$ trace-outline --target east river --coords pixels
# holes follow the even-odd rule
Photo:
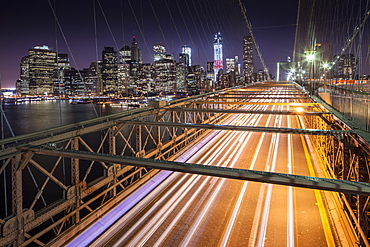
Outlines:
[[[19,135],[26,134],[59,126],[91,119],[100,116],[104,116],[127,110],[125,107],[118,107],[90,104],[72,104],[67,100],[49,100],[45,101],[40,101],[6,104],[2,105],[5,114],[5,118],[3,118],[3,126],[5,138],[12,137],[12,134],[5,119],[7,119],[12,130],[15,135]]]

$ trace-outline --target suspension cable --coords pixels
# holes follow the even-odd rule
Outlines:
[[[246,15],[246,11],[245,8],[242,3],[241,0],[238,0],[241,11],[243,15],[243,17],[248,28],[250,34],[257,53],[261,63],[267,76],[268,80],[271,80],[268,69],[262,57],[262,55],[259,49],[259,47],[257,43],[253,34],[251,25]]]

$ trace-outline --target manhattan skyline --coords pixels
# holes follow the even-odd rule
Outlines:
[[[143,54],[143,62],[151,63],[153,60],[152,45],[161,42],[167,47],[167,52],[173,54],[176,60],[181,52],[181,46],[186,44],[193,48],[193,63],[206,67],[206,61],[213,61],[213,34],[219,31],[224,35],[224,59],[236,56],[242,57],[243,36],[249,34],[237,2],[207,0],[200,3],[193,1],[165,1],[161,0],[141,1],[95,1],[96,31],[94,25],[94,7],[92,1],[83,1],[73,2],[68,0],[62,2],[50,1],[51,6],[55,4],[56,14],[60,27],[55,28],[55,19],[48,1],[35,1],[31,3],[27,1],[6,2],[1,10],[0,29],[1,34],[0,43],[0,70],[2,87],[14,87],[16,81],[19,77],[19,70],[20,58],[26,55],[28,50],[37,45],[47,45],[60,53],[68,53],[71,61],[71,66],[80,69],[88,67],[91,62],[101,59],[101,52],[104,46],[110,46],[117,50],[131,43],[131,39],[135,35]],[[256,38],[266,63],[271,73],[275,74],[275,62],[284,60],[292,55],[293,49],[297,1],[289,0],[276,4],[276,1],[266,1],[262,4],[243,1]],[[255,60],[256,70],[261,69],[260,62]],[[65,39],[70,47],[67,47]]]

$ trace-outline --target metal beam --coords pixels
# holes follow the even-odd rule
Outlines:
[[[350,134],[350,131],[336,130],[307,129],[291,128],[264,127],[252,126],[245,126],[223,125],[201,124],[184,123],[164,122],[135,121],[126,121],[125,124],[136,125],[147,125],[167,127],[171,126],[172,127],[194,129],[203,129],[224,130],[243,131],[260,132],[277,133],[296,134],[319,135],[323,135],[328,136]]]
[[[255,95],[272,96],[277,96],[275,95],[284,96],[302,96],[307,94],[303,93],[269,93],[263,93],[267,91],[235,91],[240,93],[228,93],[218,94],[223,96],[227,95],[244,96]]]
[[[48,155],[99,161],[110,163],[130,165],[142,167],[147,167],[157,169],[174,171],[211,176],[244,180],[267,183],[299,187],[340,192],[344,193],[370,196],[370,183],[358,182],[342,180],[322,178],[298,175],[269,172],[214,166],[203,165],[160,160],[149,159],[116,155],[112,155],[97,153],[83,151],[69,150],[59,150],[43,149],[40,147],[23,147],[21,151],[28,150],[36,153]]]
[[[281,103],[275,102],[277,103],[259,102],[237,102],[219,101],[194,101],[191,103],[200,104],[226,104],[245,105],[286,105],[293,106],[294,103]],[[300,104],[300,106],[307,106],[316,107],[320,105],[319,103],[304,103],[298,102],[295,104]]]
[[[301,96],[299,97],[295,96],[289,97],[285,97],[274,95],[255,95],[253,96],[243,96],[245,97],[239,96],[240,97],[234,96],[214,96],[206,98],[208,99],[233,99],[237,100],[242,99],[299,99],[312,100],[308,97]]]
[[[20,146],[25,145],[25,143],[36,146],[48,143],[58,143],[58,142],[89,133],[96,132],[100,130],[104,130],[116,125],[118,122],[126,120],[148,116],[155,113],[160,111],[157,109],[149,108],[147,109],[141,109],[114,114],[107,116],[72,124],[49,129],[29,134],[17,136],[5,139],[0,141],[0,146],[5,144],[5,149],[0,150],[0,158],[2,159],[13,156],[19,153],[17,148]]]
[[[184,112],[204,112],[219,113],[223,113],[228,114],[226,113],[246,114],[263,114],[284,115],[307,115],[320,116],[326,114],[332,114],[329,112],[307,112],[287,111],[272,111],[244,110],[226,109],[228,110],[222,109],[205,109],[187,108],[173,107],[175,108],[170,108],[166,109],[169,111]]]

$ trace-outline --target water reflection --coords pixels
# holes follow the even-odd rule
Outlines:
[[[4,112],[15,135],[25,134],[47,129],[50,128],[91,119],[92,119],[98,116],[104,116],[127,110],[127,108],[106,106],[105,105],[83,104],[72,105],[66,100],[57,101],[46,101],[26,102],[19,104],[7,104],[3,105]],[[11,137],[11,133],[4,120],[4,126],[5,138]]]

